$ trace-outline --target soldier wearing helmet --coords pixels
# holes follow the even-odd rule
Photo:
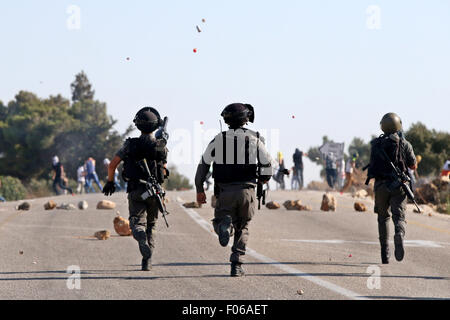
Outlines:
[[[133,237],[138,243],[140,252],[142,256],[142,271],[149,271],[151,268],[151,259],[155,245],[154,240],[154,230],[158,215],[158,207],[154,197],[146,198],[144,201],[141,196],[146,190],[144,185],[139,182],[140,179],[147,180],[147,174],[139,167],[138,162],[143,159],[146,159],[150,166],[150,170],[156,176],[159,183],[163,183],[164,179],[168,177],[168,171],[165,167],[167,162],[167,155],[168,151],[166,147],[168,136],[155,135],[155,131],[162,126],[163,122],[157,110],[150,107],[145,107],[138,112],[133,121],[141,133],[140,137],[127,139],[122,148],[118,151],[108,167],[108,181],[103,190],[104,195],[112,195],[116,190],[114,179],[116,169],[122,160],[124,162],[122,176],[127,183],[129,210],[130,215],[129,219]]]
[[[229,130],[218,134],[208,146],[198,166],[195,181],[198,203],[206,203],[206,196],[203,186],[211,165],[213,166],[214,192],[217,199],[213,222],[214,229],[219,238],[219,242],[223,247],[227,246],[230,238],[234,235],[231,257],[231,277],[239,277],[244,275],[243,265],[249,233],[249,224],[255,213],[256,198],[255,189],[258,182],[267,183],[272,175],[272,160],[264,145],[264,139],[258,133],[243,127],[249,122],[253,122],[255,115],[253,107],[249,104],[235,103],[226,107],[221,114],[225,122],[229,126]]]
[[[412,146],[403,136],[402,122],[399,116],[394,113],[389,113],[384,115],[380,123],[383,134],[371,142],[371,154],[370,163],[368,167],[368,178],[375,178],[374,188],[375,198],[375,211],[378,215],[378,222],[379,238],[381,249],[381,257],[383,265],[389,263],[390,252],[389,245],[389,222],[391,217],[390,213],[391,211],[395,230],[394,238],[395,250],[395,257],[397,261],[402,261],[404,256],[403,242],[406,230],[405,216],[407,197],[404,191],[400,186],[393,184],[393,169],[388,162],[391,162],[404,173],[407,174],[409,169],[416,170],[417,163]]]

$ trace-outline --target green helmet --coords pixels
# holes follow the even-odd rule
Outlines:
[[[397,114],[393,113],[386,113],[388,114],[384,115],[380,123],[381,127],[381,130],[386,134],[390,134],[395,133],[402,130],[402,123],[401,119]]]

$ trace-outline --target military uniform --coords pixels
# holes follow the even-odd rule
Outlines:
[[[124,146],[118,151],[116,155],[124,160],[124,167],[123,176],[124,180],[128,182],[127,188],[128,196],[130,226],[134,239],[138,241],[140,251],[144,259],[150,259],[155,245],[154,234],[155,225],[158,218],[158,207],[155,197],[150,197],[143,201],[142,194],[146,192],[146,187],[138,180],[147,178],[142,169],[138,166],[137,162],[145,158],[147,162],[154,165],[150,167],[152,172],[158,179],[160,183],[164,182],[164,175],[162,169],[167,160],[167,149],[164,141],[156,139],[153,135],[143,135],[140,137],[126,140]]]
[[[238,275],[233,273],[236,266],[240,267],[244,262],[244,257],[249,236],[249,224],[255,214],[256,198],[255,188],[259,180],[268,181],[272,175],[272,160],[264,145],[264,140],[257,132],[241,127],[228,130],[217,135],[207,148],[198,167],[195,180],[197,193],[204,193],[203,184],[211,165],[213,165],[213,176],[215,183],[215,194],[217,198],[213,222],[214,230],[219,236],[219,241],[222,246],[226,246],[230,237],[234,235],[232,252],[229,260],[232,266],[232,276]]]
[[[385,134],[376,139],[371,142],[371,158],[368,175],[369,178],[375,178],[374,190],[375,198],[375,206],[374,210],[378,215],[378,221],[379,239],[381,247],[382,262],[387,264],[390,256],[388,239],[389,235],[389,222],[392,212],[392,219],[394,223],[395,229],[394,241],[395,245],[395,256],[398,261],[403,260],[403,239],[406,233],[405,223],[405,214],[406,210],[407,196],[401,186],[394,184],[395,179],[393,173],[393,169],[389,162],[392,162],[401,171],[407,173],[407,169],[416,165],[416,159],[411,144],[405,139],[400,131]]]
[[[150,107],[144,107],[136,115],[133,121],[142,134],[140,137],[127,139],[122,148],[118,151],[108,167],[108,181],[102,191],[106,196],[111,195],[115,192],[116,188],[114,180],[117,167],[121,161],[124,161],[122,176],[127,185],[129,209],[130,214],[129,219],[130,225],[134,239],[138,242],[140,251],[142,255],[142,271],[149,271],[151,267],[151,257],[155,246],[154,237],[154,229],[158,217],[159,205],[158,200],[154,197],[143,196],[147,191],[147,187],[140,181],[148,181],[150,173],[139,164],[142,160],[146,160],[151,175],[155,178],[158,183],[162,184],[168,176],[168,171],[165,167],[168,151],[166,147],[168,136],[166,129],[168,119],[162,120],[157,110]]]

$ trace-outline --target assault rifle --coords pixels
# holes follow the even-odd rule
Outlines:
[[[267,183],[258,182],[257,185],[257,194],[258,206],[258,210],[262,209],[261,208],[261,201],[264,206],[266,203],[266,198],[268,191],[268,189],[265,189],[263,185]]]
[[[137,163],[141,166],[140,167],[149,175],[146,181],[141,179],[138,181],[145,185],[146,192],[141,195],[142,199],[145,200],[151,197],[155,197],[158,207],[159,211],[161,212],[165,221],[166,226],[169,227],[169,225],[167,221],[166,216],[170,212],[167,212],[164,202],[165,195],[165,191],[159,183],[156,178],[151,172],[148,166],[146,159],[145,158]],[[154,162],[155,168],[156,166],[156,162]]]
[[[384,149],[381,149],[383,155],[386,161],[388,161],[392,169],[394,181],[388,186],[388,189],[393,190],[398,189],[396,188],[401,187],[404,191],[409,199],[413,202],[417,209],[420,214],[422,212],[421,211],[416,201],[415,202],[415,198],[414,194],[408,185],[409,184],[411,183],[411,178],[394,165],[394,164],[386,153]]]

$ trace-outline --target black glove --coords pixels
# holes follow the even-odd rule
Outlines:
[[[116,190],[115,184],[114,182],[110,182],[108,181],[104,187],[102,192],[106,195],[104,196],[109,196],[113,194]]]

